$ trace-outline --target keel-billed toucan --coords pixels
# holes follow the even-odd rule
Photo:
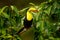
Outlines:
[[[30,7],[27,11],[25,17],[23,21],[25,21],[23,23],[24,27],[20,30],[18,32],[19,35],[22,31],[25,31],[31,27],[33,21],[33,17],[32,12],[38,12],[38,10],[34,7]]]

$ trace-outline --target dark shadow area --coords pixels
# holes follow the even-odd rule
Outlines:
[[[16,7],[20,9],[24,8],[28,6],[30,2],[35,4],[38,5],[42,2],[46,0],[0,0],[0,7],[2,7],[6,5],[10,6],[11,5],[15,5]]]

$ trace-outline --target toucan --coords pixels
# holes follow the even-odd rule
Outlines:
[[[23,23],[24,27],[20,30],[18,31],[18,35],[19,34],[27,30],[31,27],[33,21],[33,17],[32,12],[38,12],[38,10],[34,7],[30,7],[27,11],[25,17],[23,21],[25,21]]]

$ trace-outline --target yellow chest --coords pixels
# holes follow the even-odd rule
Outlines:
[[[27,12],[27,20],[30,21],[31,21],[33,17],[32,14],[33,13]]]

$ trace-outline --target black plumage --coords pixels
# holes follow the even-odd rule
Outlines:
[[[24,27],[19,30],[17,34],[19,34],[21,32],[25,29],[29,29],[31,27],[33,20],[33,19],[30,21],[29,22],[26,18],[23,20],[24,22],[23,21],[24,25],[23,23]]]
[[[28,21],[25,17],[24,22],[24,27],[28,29],[29,28],[31,27],[33,19],[30,21]]]

